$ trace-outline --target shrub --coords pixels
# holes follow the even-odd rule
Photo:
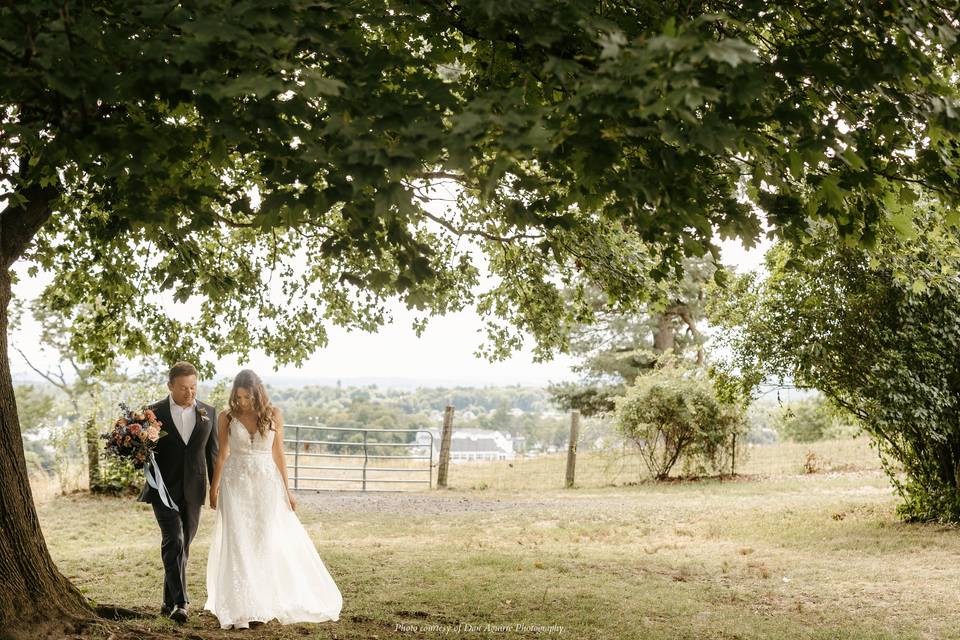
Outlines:
[[[781,438],[795,442],[806,443],[850,434],[850,428],[847,423],[827,401],[822,396],[818,395],[785,403],[775,415],[774,425]]]
[[[720,401],[710,380],[704,370],[672,361],[648,374],[638,377],[623,396],[616,400],[616,415],[618,427],[627,438],[636,444],[649,471],[658,481],[667,478],[675,464],[682,460],[686,469],[697,473],[710,472],[722,473],[728,463],[735,434],[743,434],[745,424],[743,412],[738,406]]]
[[[887,474],[903,499],[897,510],[906,521],[960,521],[960,358],[960,234],[934,209],[911,209],[910,237],[903,237],[890,231],[878,237],[873,251],[842,245],[826,230],[812,235],[803,251],[789,245],[777,245],[766,254],[766,276],[748,275],[736,280],[711,312],[718,326],[725,327],[729,351],[734,355],[724,369],[741,373],[744,390],[752,391],[767,380],[790,380],[799,388],[818,389],[832,404],[851,415],[876,446]]]

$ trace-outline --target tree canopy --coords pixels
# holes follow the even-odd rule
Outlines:
[[[585,286],[581,299],[589,304],[589,316],[584,313],[584,321],[570,328],[568,352],[581,360],[572,369],[581,375],[581,381],[550,384],[550,391],[557,405],[565,409],[578,409],[584,416],[614,411],[614,397],[622,395],[638,376],[651,372],[665,353],[677,355],[694,353],[698,364],[703,364],[705,356],[705,337],[701,331],[705,315],[705,297],[708,287],[715,277],[716,267],[711,258],[688,258],[683,261],[683,278],[673,278],[649,285],[642,297],[647,300],[639,304],[611,306],[608,296],[593,285]],[[576,287],[568,287],[564,293],[571,298],[576,295]]]
[[[282,362],[297,362],[325,341],[325,320],[370,329],[385,321],[384,299],[395,294],[427,315],[475,302],[491,322],[486,353],[501,357],[519,344],[519,329],[534,332],[543,357],[566,344],[562,321],[572,316],[550,275],[580,273],[616,299],[637,299],[649,277],[662,278],[682,255],[715,254],[718,234],[756,240],[762,216],[783,237],[802,238],[811,218],[829,220],[843,237],[868,244],[885,222],[906,228],[918,183],[951,203],[957,195],[956,19],[947,6],[923,1],[870,5],[855,2],[617,3],[578,0],[505,2],[159,2],[70,4],[36,1],[0,7],[0,158],[4,267],[21,257],[57,276],[43,301],[57,313],[92,307],[73,318],[76,351],[103,366],[116,354],[158,349],[168,358],[262,348]],[[168,289],[194,309],[189,322],[173,321],[147,294]],[[441,213],[422,200],[439,181],[453,186],[451,208]],[[648,245],[652,259],[639,270],[633,254],[619,250],[625,237]],[[477,251],[496,277],[493,286],[477,292]]]

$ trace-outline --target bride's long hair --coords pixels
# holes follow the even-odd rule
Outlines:
[[[238,390],[242,388],[250,393],[253,403],[253,409],[257,416],[257,429],[263,438],[268,430],[274,430],[273,423],[273,417],[274,407],[270,400],[263,382],[255,372],[249,369],[244,369],[235,377],[229,399],[229,408],[228,417],[232,418],[241,412],[237,395]]]

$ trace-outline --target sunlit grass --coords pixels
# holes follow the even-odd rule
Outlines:
[[[810,452],[814,455],[811,462],[816,472],[853,471],[877,471],[881,469],[879,458],[865,438],[840,440],[740,447],[735,470],[738,475],[777,476],[803,474]],[[564,486],[566,469],[566,452],[532,457],[518,457],[510,461],[476,462],[463,462],[450,465],[449,484],[458,488],[518,491],[531,491],[546,488],[560,488]],[[627,485],[650,480],[650,475],[636,450],[628,445],[609,451],[582,451],[577,454],[575,482],[578,487],[589,488]],[[673,475],[681,472],[678,466]]]

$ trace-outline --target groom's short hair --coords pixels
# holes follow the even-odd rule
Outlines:
[[[169,382],[172,383],[176,378],[184,376],[194,375],[198,376],[198,372],[194,365],[185,361],[179,361],[172,366],[169,372]]]

